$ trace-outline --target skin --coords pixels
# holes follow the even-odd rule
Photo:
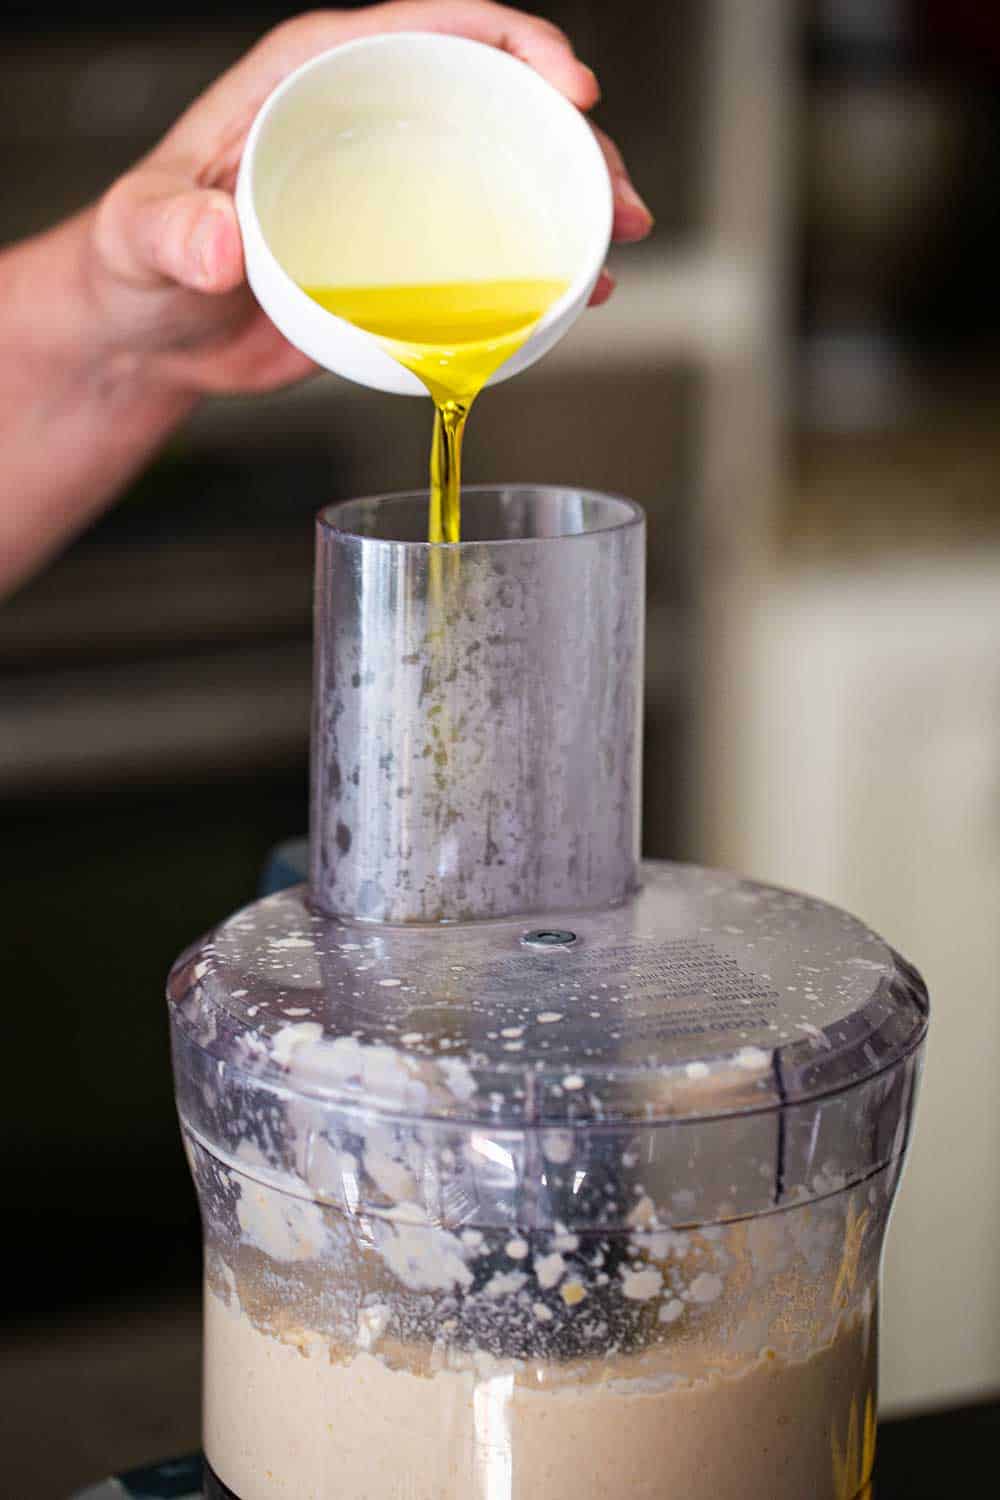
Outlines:
[[[3,485],[0,494],[0,595],[24,581],[108,505],[177,426],[209,395],[270,391],[315,374],[314,366],[283,338],[260,310],[246,285],[241,240],[232,197],[243,145],[255,114],[277,83],[311,56],[357,36],[401,30],[437,31],[461,35],[505,50],[529,64],[584,112],[597,102],[600,90],[593,72],[575,57],[570,41],[552,23],[485,0],[396,0],[354,12],[319,11],[299,16],[275,28],[197,100],[153,151],[113,185],[100,201],[66,223],[0,254],[0,449],[3,453]],[[611,173],[615,199],[614,240],[642,240],[653,224],[612,141],[596,130]],[[614,284],[605,271],[591,300],[605,302]]]

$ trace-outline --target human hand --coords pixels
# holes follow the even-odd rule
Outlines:
[[[439,31],[463,36],[504,49],[529,64],[583,111],[596,104],[600,92],[594,73],[575,57],[569,40],[550,22],[486,0],[397,0],[358,11],[316,11],[279,25],[199,98],[148,156],[113,186],[90,215],[82,275],[109,353],[154,370],[157,382],[193,395],[261,391],[284,385],[314,372],[311,362],[283,338],[260,309],[246,284],[241,239],[232,196],[244,143],[255,114],[278,82],[312,56],[354,37],[403,30]],[[633,188],[617,147],[595,128],[611,174],[615,205],[613,236],[619,242],[639,240],[650,231],[652,219]],[[601,303],[611,294],[614,281],[604,272],[591,301]]]

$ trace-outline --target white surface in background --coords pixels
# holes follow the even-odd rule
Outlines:
[[[932,1020],[925,1080],[918,1104],[915,1138],[890,1236],[886,1262],[882,1369],[884,1410],[971,1398],[1000,1388],[1000,701],[1000,554],[983,551],[946,562],[903,560],[877,570],[802,572],[777,586],[762,612],[753,658],[755,719],[749,738],[744,825],[731,833],[731,858],[756,876],[803,888],[858,912],[924,972],[932,998]]]

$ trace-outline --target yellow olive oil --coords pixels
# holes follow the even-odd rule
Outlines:
[[[429,533],[432,540],[460,540],[459,497],[462,431],[472,402],[496,370],[522,346],[541,317],[569,285],[568,269],[580,262],[581,244],[555,209],[547,176],[501,139],[473,128],[457,130],[452,120],[426,120],[422,110],[385,119],[377,112],[341,116],[333,99],[327,128],[282,143],[282,170],[262,173],[256,205],[267,243],[289,276],[324,308],[378,338],[388,353],[422,380],[436,405],[431,473],[432,502]]]
[[[477,395],[496,370],[524,344],[537,322],[566,289],[567,282],[554,279],[500,279],[494,280],[379,286],[304,285],[304,289],[320,306],[378,338],[388,352],[426,385],[436,407],[430,469],[431,493],[428,535],[431,542],[459,542],[462,439],[467,415]]]

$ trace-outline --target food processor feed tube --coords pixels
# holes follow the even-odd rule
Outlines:
[[[318,527],[311,883],[240,911],[178,961],[168,989],[178,1104],[206,1232],[205,1439],[209,1495],[316,1500],[848,1500],[866,1485],[874,1452],[878,1272],[884,1233],[906,1146],[926,1025],[926,993],[916,972],[854,918],[812,899],[693,867],[638,862],[644,534],[641,513],[625,501],[569,490],[515,488],[471,492],[461,547],[423,543],[427,494],[353,503],[324,513]]]

